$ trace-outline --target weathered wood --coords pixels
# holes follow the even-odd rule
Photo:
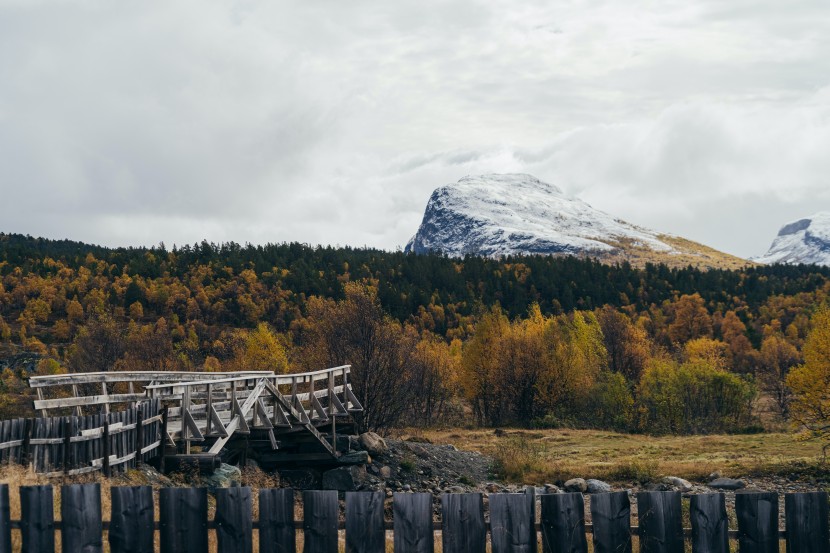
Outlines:
[[[218,553],[252,553],[253,548],[252,535],[252,510],[251,491],[249,487],[231,487],[216,489],[216,513],[215,517],[218,548]]]
[[[463,553],[484,553],[486,548],[486,530],[484,518],[482,497],[480,493],[461,493],[459,494],[442,494],[441,498],[442,508],[442,539],[443,551]]]
[[[684,539],[682,521],[681,498],[680,492],[667,491],[663,492],[658,491],[652,492],[641,491],[637,494],[640,549],[641,553],[684,553]]]
[[[395,493],[393,497],[394,553],[434,553],[434,540],[432,518],[432,494],[426,493]]]
[[[587,553],[587,545],[584,510],[584,500],[581,493],[566,493],[562,494],[544,494],[540,496],[541,508],[541,523],[543,550],[547,553]]]
[[[87,553],[103,552],[101,499],[99,483],[89,484],[67,485],[61,487],[61,535],[63,551],[75,551]]]
[[[593,494],[590,498],[590,506],[593,524],[593,531],[592,536],[594,548],[594,553],[631,553],[632,549],[630,518],[631,506],[627,491],[620,491],[607,493]]]
[[[154,547],[154,508],[152,487],[148,486],[136,486],[132,487],[111,487],[111,519],[108,535],[108,539],[112,553],[137,553],[152,552]]]
[[[785,514],[787,537],[787,553],[825,553],[830,551],[830,530],[828,526],[828,493],[821,491],[801,493],[790,493],[785,495]]]
[[[345,522],[346,544],[346,553],[385,553],[384,502],[385,494],[381,491],[376,492],[346,492],[345,499],[346,518]]]
[[[716,493],[693,495],[690,500],[690,519],[692,533],[691,537],[693,553],[729,553],[728,522],[724,494]]]
[[[9,489],[7,484],[0,484],[0,553],[12,553],[11,538],[10,506],[9,495]]]
[[[259,496],[259,531],[260,553],[296,553],[296,535],[294,517],[294,489],[260,489]]]
[[[304,553],[338,553],[338,496],[336,491],[315,491],[303,491],[304,515],[303,527],[304,537]]]
[[[52,485],[42,485],[40,486],[20,486],[21,518],[20,524],[22,543],[22,553],[55,553],[55,535],[53,489]]]
[[[735,495],[735,507],[738,524],[738,539],[740,553],[778,553],[779,549],[778,514],[778,494],[773,492],[742,492]]]
[[[537,547],[536,532],[533,517],[533,504],[535,500],[535,496],[524,493],[499,493],[489,495],[489,504],[492,553],[536,553]]]
[[[159,492],[160,526],[160,553],[208,553],[208,513],[207,490],[203,488],[162,488]]]

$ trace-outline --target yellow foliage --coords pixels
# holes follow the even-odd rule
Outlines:
[[[811,318],[811,329],[804,344],[803,353],[804,363],[790,371],[786,381],[793,394],[790,413],[792,421],[796,428],[802,431],[803,437],[820,439],[826,441],[830,438],[830,308],[822,307]],[[829,443],[824,446],[825,450],[830,447]]]

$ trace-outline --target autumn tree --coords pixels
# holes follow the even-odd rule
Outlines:
[[[627,316],[610,306],[606,306],[597,311],[597,317],[603,337],[603,342],[606,350],[609,370],[621,374],[628,380],[637,381],[650,355],[652,347],[646,333],[641,327],[635,326]]]
[[[502,367],[501,362],[502,341],[509,331],[510,323],[499,306],[494,306],[480,316],[472,336],[464,346],[462,362],[462,386],[465,397],[468,401],[479,424],[499,425],[505,415],[502,402],[503,388],[497,385]]]
[[[125,349],[125,334],[123,329],[109,314],[93,314],[84,326],[80,328],[68,352],[67,359],[67,364],[72,372],[100,372],[112,370],[119,359],[123,356]]]
[[[703,298],[696,293],[691,295],[682,295],[673,306],[673,320],[668,327],[668,334],[674,346],[680,346],[690,340],[702,337],[710,337],[712,333],[712,319],[706,307]]]
[[[762,388],[773,397],[782,416],[787,419],[789,413],[790,389],[786,383],[788,374],[791,368],[801,362],[801,356],[798,350],[787,340],[779,334],[771,334],[764,339],[761,345],[757,375]]]
[[[234,356],[229,367],[237,371],[272,371],[278,374],[282,374],[288,372],[289,365],[285,340],[278,335],[265,323],[259,323],[255,329],[249,331],[243,330],[237,331],[238,340],[234,348]]]

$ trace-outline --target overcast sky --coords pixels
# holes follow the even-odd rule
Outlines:
[[[297,1],[72,1],[0,0],[0,231],[79,240],[113,246],[193,243],[200,240],[262,243],[287,241],[392,248],[403,247],[417,228],[432,189],[472,173],[525,171],[632,223],[683,236],[744,257],[763,253],[782,224],[830,208],[830,12],[826,0],[590,1]]]

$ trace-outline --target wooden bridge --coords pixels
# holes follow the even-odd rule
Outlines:
[[[38,393],[33,405],[43,419],[69,413],[80,419],[95,415],[109,415],[111,411],[140,410],[144,420],[129,421],[127,430],[133,430],[144,446],[140,451],[146,457],[150,446],[160,447],[159,456],[170,461],[200,459],[212,463],[222,457],[245,456],[253,448],[269,463],[321,461],[335,461],[339,455],[337,445],[337,426],[349,425],[350,415],[363,410],[349,383],[350,366],[346,365],[312,372],[280,375],[267,371],[221,373],[195,372],[116,372],[80,373],[31,377],[28,385]],[[55,444],[85,441],[78,436],[62,435],[72,433],[109,436],[114,430],[122,431],[123,425],[111,429],[107,417],[100,432],[72,429],[80,426],[54,425],[59,435],[42,437]],[[158,437],[140,435],[149,420],[158,423]],[[154,414],[147,412],[148,402],[162,411]],[[22,445],[26,439],[16,435],[15,445]],[[109,454],[98,465],[105,465]]]

